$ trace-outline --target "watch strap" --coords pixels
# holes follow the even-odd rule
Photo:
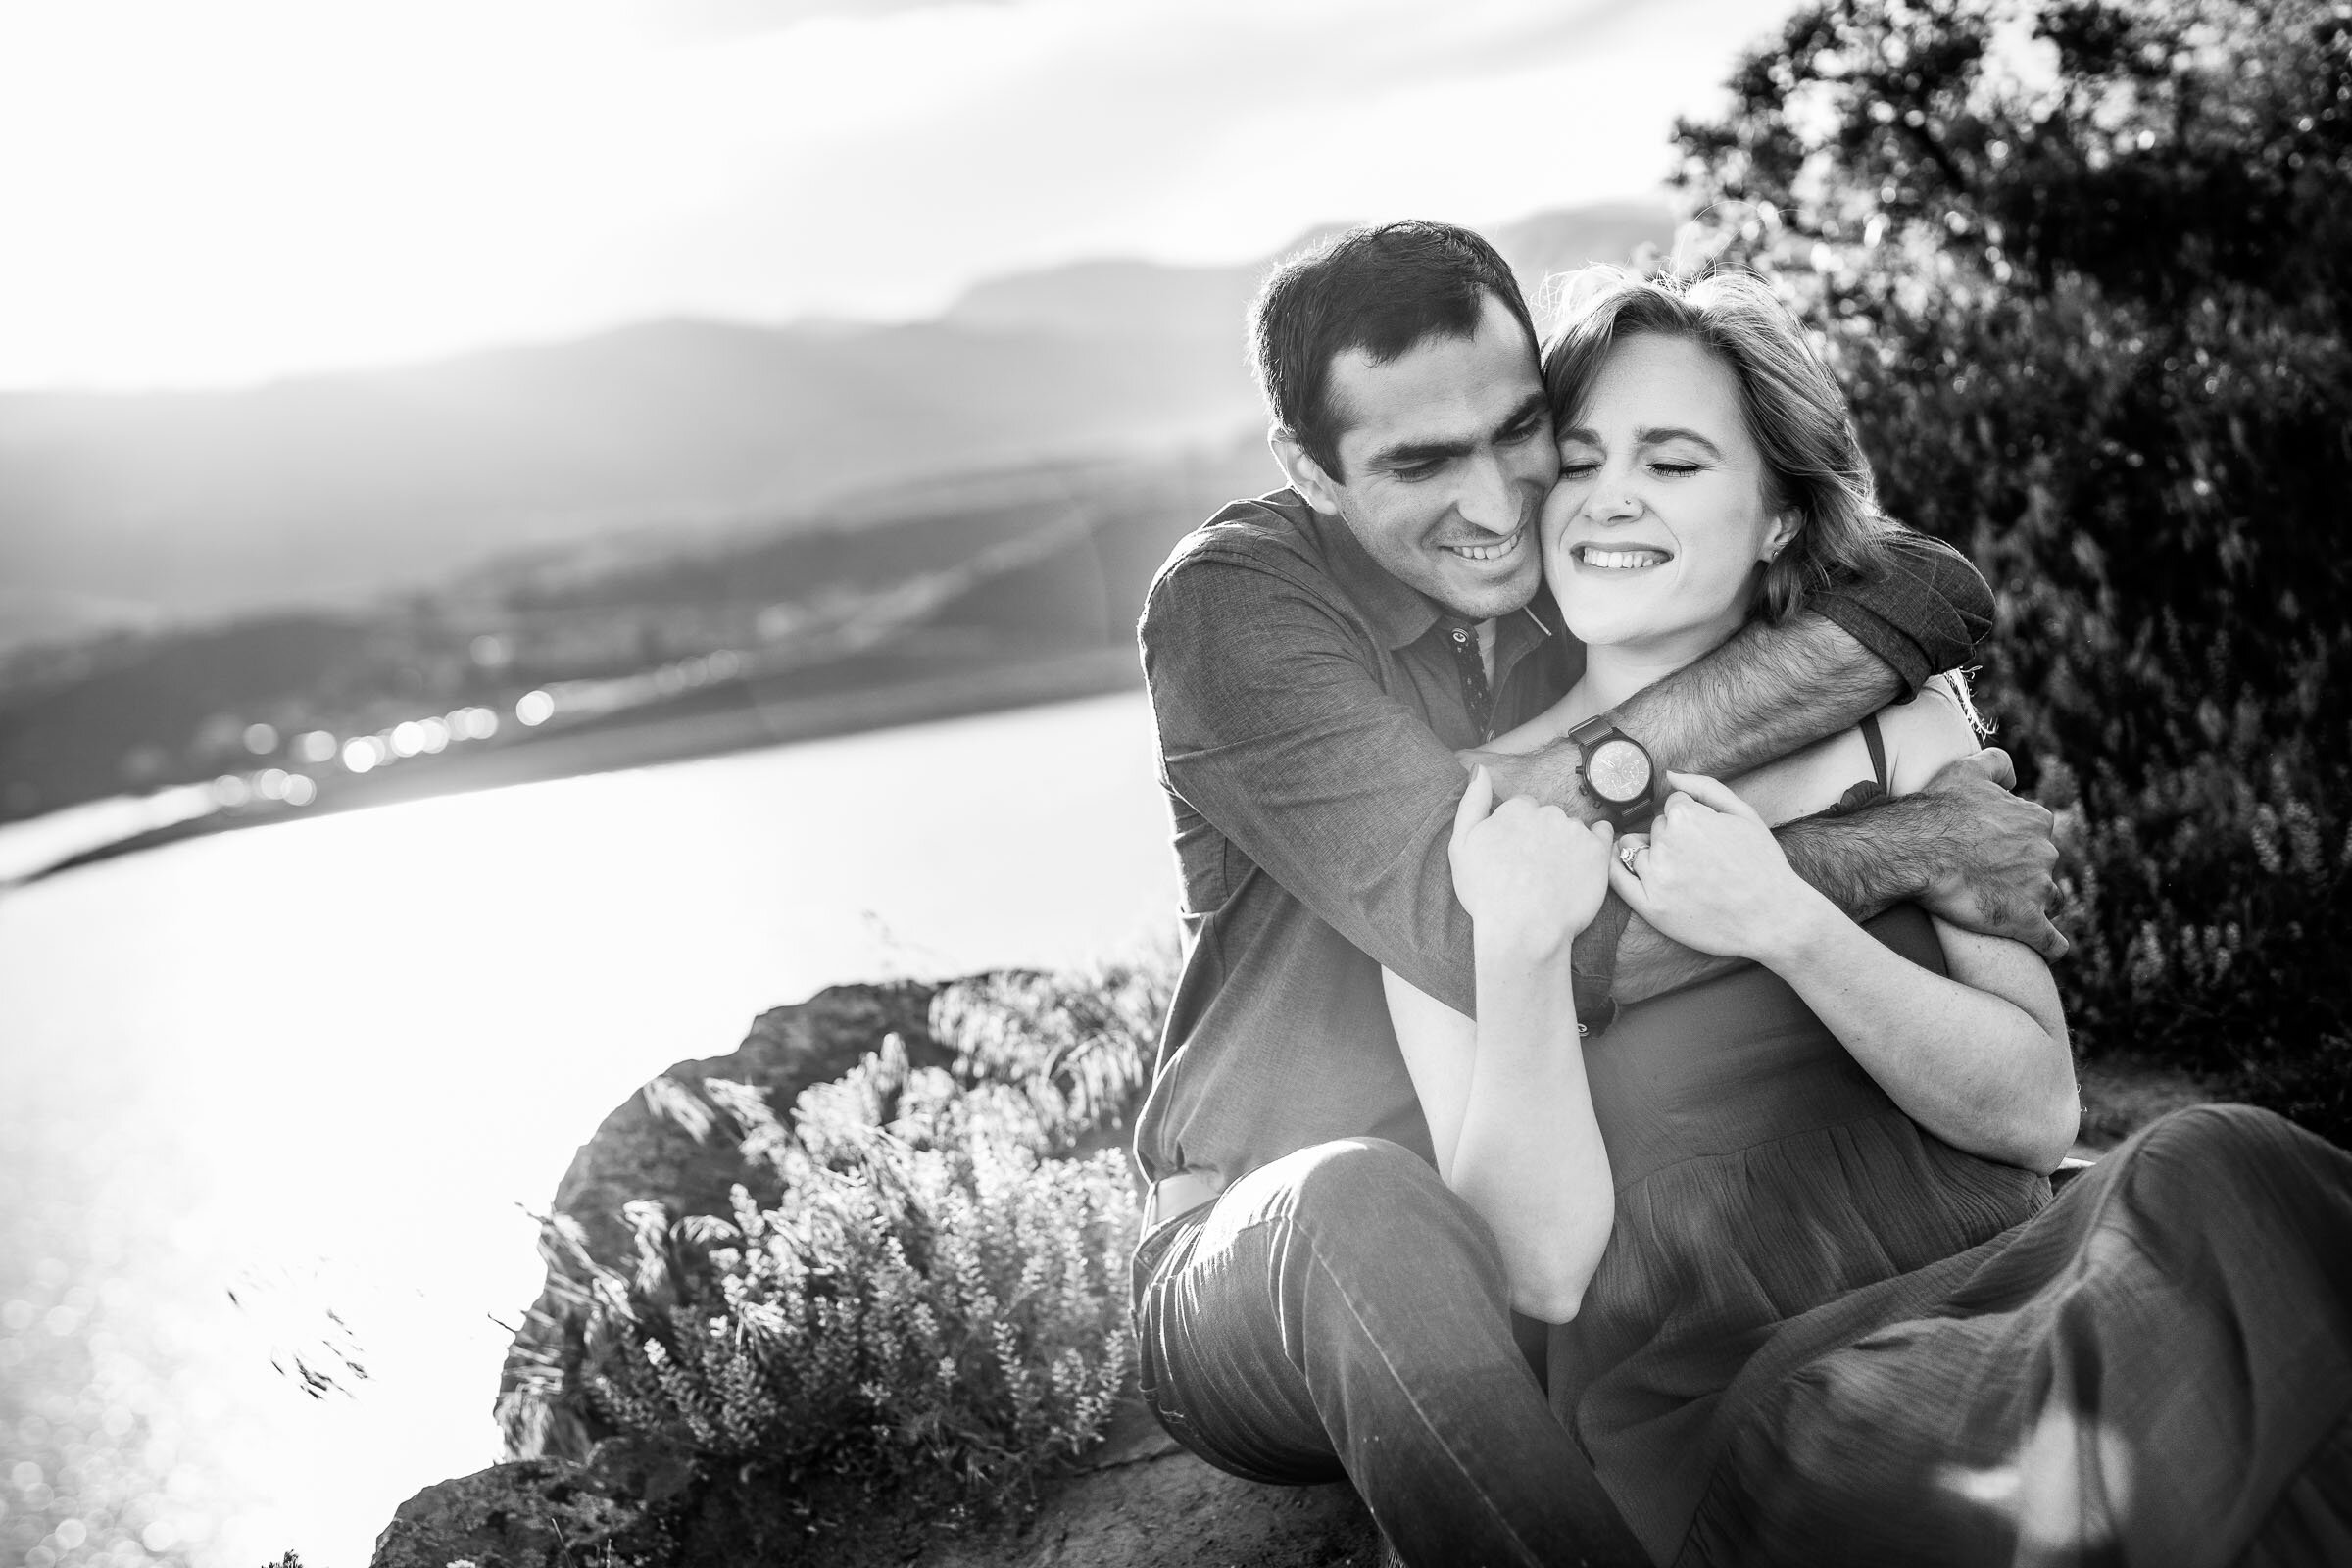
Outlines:
[[[1595,743],[1618,731],[1614,710],[1608,710],[1594,715],[1572,727],[1568,733],[1568,738],[1575,742],[1582,751],[1589,752]]]

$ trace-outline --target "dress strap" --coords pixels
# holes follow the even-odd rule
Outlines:
[[[1859,727],[1869,753],[1875,778],[1882,791],[1890,791],[1885,744],[1877,713],[1873,713],[1862,720]]]

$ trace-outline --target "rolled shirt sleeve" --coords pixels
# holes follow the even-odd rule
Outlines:
[[[1993,625],[1993,594],[1972,563],[1954,548],[1930,536],[1903,529],[1892,540],[1886,571],[1870,579],[1831,590],[1815,599],[1810,606],[1840,626],[1897,673],[1907,693],[1916,693],[1932,674],[1965,665]]]

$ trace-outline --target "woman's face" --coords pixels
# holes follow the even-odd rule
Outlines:
[[[1759,562],[1767,560],[1794,534],[1794,511],[1776,516],[1768,507],[1767,466],[1747,431],[1735,371],[1713,354],[1688,339],[1642,333],[1613,345],[1582,407],[1557,435],[1563,472],[1543,513],[1544,569],[1568,627],[1589,646],[1641,645],[1683,660],[1707,652],[1738,629],[1748,613]]]

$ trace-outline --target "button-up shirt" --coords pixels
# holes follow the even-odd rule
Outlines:
[[[1465,776],[1453,751],[1479,744],[1441,607],[1380,566],[1345,525],[1286,490],[1229,506],[1180,543],[1152,583],[1139,630],[1183,887],[1183,962],[1135,1142],[1147,1177],[1208,1170],[1227,1182],[1280,1155],[1335,1138],[1372,1134],[1430,1153],[1427,1131],[1386,1010],[1382,966],[1465,1013],[1474,1000],[1471,922],[1454,898],[1446,847]],[[1924,536],[1904,535],[1889,573],[1813,602],[1916,688],[1930,673],[1961,664],[1991,621],[1990,594],[1964,558]],[[1495,624],[1491,730],[1498,734],[1545,710],[1582,673],[1583,648],[1562,632],[1547,592]]]

